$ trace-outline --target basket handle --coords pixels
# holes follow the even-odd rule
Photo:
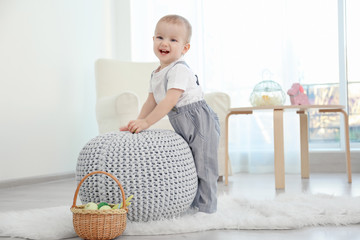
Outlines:
[[[76,204],[78,193],[80,189],[81,185],[86,179],[87,178],[92,175],[97,174],[99,173],[104,174],[110,177],[117,183],[120,188],[122,195],[123,200],[123,204],[122,209],[125,209],[123,210],[128,211],[126,207],[126,205],[125,194],[122,186],[116,177],[115,177],[111,174],[107,172],[103,171],[95,171],[90,173],[85,176],[84,177],[79,183],[75,192],[73,202],[72,208],[73,208],[77,205]]]

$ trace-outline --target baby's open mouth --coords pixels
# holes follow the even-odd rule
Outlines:
[[[168,54],[170,52],[166,50],[160,50],[160,53],[163,54]]]

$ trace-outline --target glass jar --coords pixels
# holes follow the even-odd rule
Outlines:
[[[256,85],[255,86],[250,96],[250,102],[252,106],[270,106],[283,105],[285,101],[286,97],[285,93],[284,92],[279,84],[271,80],[266,80],[261,82]]]

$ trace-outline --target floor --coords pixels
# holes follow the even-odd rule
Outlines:
[[[297,174],[286,174],[286,186],[285,190],[275,190],[273,174],[237,174],[229,178],[229,185],[225,187],[224,182],[219,182],[219,194],[227,193],[233,196],[239,196],[251,199],[267,199],[272,198],[283,192],[292,193],[297,193],[306,192],[314,194],[320,193],[337,195],[338,196],[360,196],[360,174],[353,174],[353,184],[347,184],[347,178],[345,174],[311,174],[310,179],[303,179]],[[244,239],[251,240],[256,239],[277,240],[282,239],[301,240],[305,239],[310,240],[351,240],[360,239],[360,224],[347,226],[334,226],[316,227],[293,230],[240,230],[236,231],[232,230],[219,230],[185,234],[154,236],[121,236],[117,239],[130,240],[157,240],[170,239],[174,240],[185,239],[195,239],[218,240],[222,239],[231,240],[239,240]],[[26,185],[16,187],[0,189],[0,211],[4,211],[16,208],[17,210],[33,208],[72,205],[73,197],[76,188],[76,184],[73,178],[50,182]],[[0,240],[16,239],[14,238],[0,237]],[[79,239],[81,238],[72,238],[69,240]]]

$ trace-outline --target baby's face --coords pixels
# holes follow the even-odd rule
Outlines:
[[[184,54],[189,50],[190,44],[186,42],[187,36],[187,32],[186,28],[184,24],[170,23],[162,21],[158,23],[155,31],[155,35],[153,38],[153,49],[155,54],[158,58],[160,60],[161,68],[162,69],[180,58]]]

